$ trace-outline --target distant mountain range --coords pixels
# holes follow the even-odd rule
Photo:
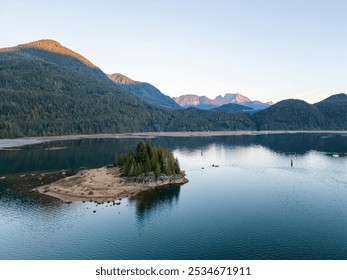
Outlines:
[[[211,99],[205,96],[191,95],[183,95],[174,99],[176,103],[185,108],[192,107],[203,109],[212,109],[227,104],[231,103],[235,103],[249,107],[255,110],[262,110],[267,108],[272,105],[272,102],[265,103],[258,101],[251,101],[249,98],[238,93],[234,94],[228,93],[223,96],[219,95],[215,98]]]
[[[248,114],[247,110],[255,108],[248,105],[251,101],[246,96],[229,94],[215,98],[212,102],[213,110],[201,110],[197,108],[181,108],[157,89],[149,84],[134,81],[120,74],[115,74],[108,76],[84,57],[52,40],[42,40],[10,48],[0,49],[0,138],[9,138],[25,136],[35,136],[77,134],[134,132],[147,131],[184,131],[241,130],[271,129],[275,130],[298,129],[326,129],[347,130],[347,95],[342,93],[331,97],[312,105],[300,100],[285,100],[259,112]],[[195,104],[211,102],[198,97]]]
[[[146,102],[153,105],[164,108],[169,109],[178,109],[181,107],[177,103],[172,100],[171,97],[165,95],[158,89],[152,85],[148,83],[144,82],[135,81],[119,73],[115,73],[107,76],[119,86],[131,93],[139,97]]]

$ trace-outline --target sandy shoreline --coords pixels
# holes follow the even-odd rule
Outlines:
[[[295,134],[299,133],[312,134],[347,134],[347,131],[321,130],[314,130],[310,131],[300,130],[279,130],[277,131],[212,131],[190,132],[150,132],[128,133],[103,134],[75,135],[50,136],[36,137],[27,137],[12,139],[0,139],[0,148],[5,148],[18,147],[26,145],[44,143],[42,142],[61,141],[69,140],[88,139],[95,139],[99,138],[110,139],[138,138],[145,138],[168,137],[203,137],[226,136],[254,135],[262,135],[285,134]]]
[[[183,184],[188,181],[185,177],[175,178],[169,177],[164,180],[154,182],[152,181],[146,184],[141,183],[129,182],[123,177],[120,176],[119,168],[109,168],[103,167],[101,168],[81,170],[75,175],[61,179],[48,185],[41,186],[34,189],[34,190],[43,194],[58,198],[66,202],[79,201],[90,201],[101,202],[114,201],[118,199],[134,196],[140,192],[166,185],[171,184]]]

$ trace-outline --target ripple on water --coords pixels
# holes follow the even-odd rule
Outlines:
[[[0,259],[347,259],[347,228],[346,157],[333,158],[328,153],[335,153],[331,147],[338,150],[339,155],[347,153],[342,137],[321,138],[317,136],[308,137],[293,135],[285,137],[285,141],[278,141],[280,136],[241,138],[234,137],[206,139],[155,139],[162,146],[172,147],[190,181],[186,185],[153,191],[129,200],[122,200],[121,205],[113,206],[88,202],[67,204],[25,192],[23,186],[15,187],[6,185],[7,180],[0,180]],[[11,166],[21,174],[26,174],[25,170],[36,173],[42,172],[42,160],[53,170],[69,169],[78,166],[101,166],[110,152],[123,148],[127,141],[105,140],[76,141],[24,147],[22,151],[0,151],[7,156],[0,158],[1,166]],[[44,147],[66,147],[66,149],[47,152]],[[218,164],[220,168],[211,168],[213,163]],[[290,167],[291,158],[295,166]]]

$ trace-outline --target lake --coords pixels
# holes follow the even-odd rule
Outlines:
[[[283,134],[273,135],[209,137],[186,137],[179,138],[161,137],[153,139],[153,143],[172,149],[190,182],[181,186],[174,185],[142,193],[131,199],[123,199],[120,205],[85,203],[80,202],[68,204],[41,194],[29,192],[31,188],[55,179],[54,174],[65,170],[73,172],[83,167],[87,168],[104,166],[112,163],[116,153],[123,153],[136,146],[138,139],[89,139],[41,143],[0,151],[0,259],[268,259],[347,259],[347,135],[319,134]],[[43,173],[48,174],[44,180],[39,178]]]

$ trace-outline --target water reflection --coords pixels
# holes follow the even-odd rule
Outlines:
[[[124,153],[135,147],[139,139],[81,139],[81,140],[50,142],[37,145],[24,146],[20,150],[16,149],[12,150],[0,150],[0,175],[12,173],[37,171],[38,170],[49,170],[68,169],[84,167],[98,167],[107,165],[113,162],[115,154],[120,153]],[[283,134],[280,135],[227,136],[215,137],[186,137],[178,138],[162,137],[153,139],[153,143],[172,149],[177,149],[194,152],[198,149],[203,156],[203,152],[211,148],[211,144],[228,148],[235,146],[244,147],[259,145],[266,147],[278,153],[285,154],[303,155],[313,150],[324,152],[329,156],[336,154],[339,156],[344,156],[346,152],[347,142],[347,137],[340,135],[300,134]]]
[[[299,133],[295,134],[262,135],[238,136],[203,137],[169,138],[155,139],[163,145],[172,149],[179,148],[194,151],[198,149],[203,151],[209,149],[211,144],[220,145],[224,147],[237,146],[250,147],[248,146],[260,145],[278,153],[285,154],[295,154],[302,155],[307,153],[312,150],[331,153],[346,154],[347,138],[345,135],[333,134],[329,135],[323,134],[310,134]]]
[[[134,197],[129,199],[129,202],[135,206],[136,210],[136,215],[139,222],[143,222],[153,213],[162,211],[164,209],[169,209],[178,203],[179,199],[180,192],[181,186],[179,185],[171,185],[163,187],[156,189],[150,190],[139,194]]]
[[[43,183],[36,175],[44,173],[40,170],[54,170],[57,175],[62,175],[62,169],[100,166],[112,162],[115,152],[123,152],[134,147],[139,139],[86,139],[74,141],[49,143],[24,147],[22,151],[0,151],[0,193],[0,259],[222,259],[346,259],[347,245],[346,193],[347,136],[303,135],[291,135],[214,137],[206,138],[155,138],[154,143],[172,149],[179,159],[182,169],[186,170],[189,183],[182,186],[171,186],[145,192],[116,206],[81,203],[66,204],[46,196],[27,192],[37,184],[47,184],[55,175],[50,172]]]
[[[11,174],[1,177],[0,184],[0,197],[2,202],[5,202],[8,208],[17,208],[19,205],[27,211],[32,211],[29,209],[35,209],[38,207],[42,207],[48,210],[48,211],[59,207],[64,204],[59,199],[44,195],[33,191],[33,189],[39,186],[45,185],[58,180],[64,177],[76,174],[78,170],[59,170],[61,171],[49,172],[41,172],[19,173]]]
[[[0,150],[0,175],[22,172],[43,171],[78,168],[83,167],[99,167],[113,163],[115,154],[120,153],[124,153],[134,148],[139,140],[137,139],[83,139],[79,140],[54,142],[49,142],[38,145],[23,146],[21,150]]]

